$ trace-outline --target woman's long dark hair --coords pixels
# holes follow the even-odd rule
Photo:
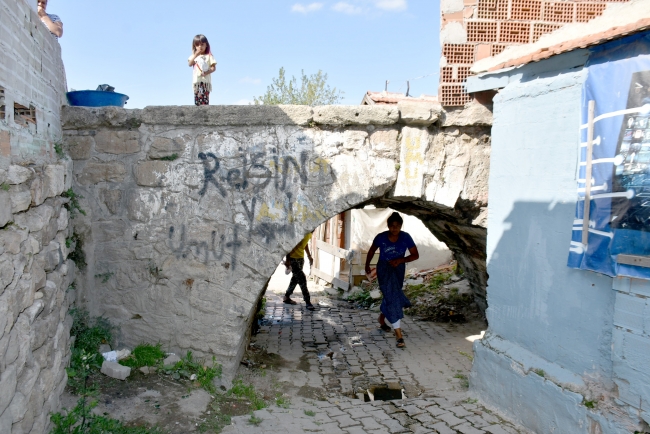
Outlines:
[[[211,54],[210,44],[208,41],[206,36],[201,34],[199,34],[194,37],[192,44],[192,53],[196,52],[195,51],[196,46],[201,43],[206,43],[206,49],[204,54]]]
[[[396,222],[400,224],[401,225],[403,225],[403,220],[401,216],[398,212],[394,212],[388,217],[387,221],[387,225],[390,227],[393,222]]]

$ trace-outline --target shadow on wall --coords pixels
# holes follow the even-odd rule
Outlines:
[[[611,278],[600,274],[567,268],[567,261],[576,203],[517,202],[503,222],[491,221],[488,243],[488,332],[485,339],[475,344],[475,358],[471,384],[474,391],[487,401],[536,432],[566,431],[568,427],[584,426],[588,414],[581,395],[571,391],[582,391],[585,400],[594,399],[587,389],[613,394],[611,351],[614,299]]]

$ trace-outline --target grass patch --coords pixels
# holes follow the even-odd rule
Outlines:
[[[281,392],[276,392],[275,403],[278,407],[282,408],[287,409],[290,407],[291,402],[290,398],[286,396]]]
[[[474,359],[473,356],[463,351],[460,351],[459,349],[458,353],[467,358],[471,361],[473,362]]]
[[[596,402],[591,400],[585,400],[584,403],[585,407],[591,409],[595,408],[596,404]]]
[[[235,397],[241,400],[245,400],[251,403],[251,407],[255,410],[260,410],[266,407],[267,405],[262,396],[257,392],[252,384],[245,384],[241,378],[237,378],[233,383],[233,387],[228,391],[228,395]]]
[[[51,414],[51,420],[54,426],[49,434],[99,434],[103,433],[118,434],[162,434],[163,432],[158,428],[136,427],[126,427],[120,421],[92,413],[92,409],[97,405],[97,401],[87,402],[86,398],[81,398],[72,410]]]
[[[453,377],[460,379],[460,383],[462,387],[467,388],[469,388],[469,380],[467,376],[463,374],[457,374]]]
[[[99,370],[103,362],[103,358],[99,351],[99,345],[112,342],[112,333],[113,327],[107,319],[101,317],[95,318],[91,318],[86,310],[77,308],[73,308],[69,311],[73,319],[73,324],[70,333],[71,336],[75,336],[74,344],[71,349],[71,354],[70,366],[66,369],[69,379],[68,383],[71,388],[78,392],[86,388],[86,384],[87,378],[90,372]]]
[[[8,192],[10,189],[10,184],[9,184],[5,182],[1,184],[0,185],[0,189],[1,189],[6,192]]]
[[[248,424],[252,425],[259,426],[263,420],[263,419],[260,418],[254,415],[255,414],[251,412],[250,419],[249,417]]]
[[[535,369],[533,372],[539,376],[541,377],[545,377],[545,371],[541,369]]]
[[[317,414],[314,411],[310,410],[304,410],[304,414],[311,417],[315,416]]]
[[[231,424],[231,416],[224,414],[218,413],[214,415],[209,415],[206,419],[199,424],[197,428],[198,432],[203,433],[209,432],[212,433],[220,433],[222,429]]]
[[[365,308],[369,307],[373,304],[373,300],[370,295],[370,291],[365,289],[355,293],[347,297],[346,301],[353,303]]]
[[[162,345],[159,343],[155,345],[147,344],[141,344],[135,347],[129,357],[118,362],[122,365],[137,369],[138,368],[146,366],[157,366],[161,360],[165,357],[165,353],[162,349]]]
[[[175,364],[171,365],[161,366],[161,368],[166,375],[171,375],[174,380],[187,379],[191,379],[192,375],[196,375],[195,381],[208,392],[215,393],[216,389],[213,383],[214,378],[221,378],[222,372],[222,366],[216,362],[215,356],[213,358],[211,367],[206,366],[203,359],[195,359],[191,351],[188,351],[185,357]]]

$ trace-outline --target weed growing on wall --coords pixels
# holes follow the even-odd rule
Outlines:
[[[85,216],[86,212],[82,209],[78,201],[84,197],[77,194],[70,188],[62,193],[61,196],[69,199],[68,203],[64,205],[69,212],[71,218],[74,218],[77,212]]]
[[[103,283],[107,283],[114,274],[113,272],[107,272],[105,273],[97,274],[96,273],[95,278],[101,279],[102,284]]]
[[[165,161],[174,161],[179,158],[179,155],[175,153],[173,154],[168,156],[162,157],[161,156],[160,160]]]
[[[134,368],[138,368],[146,366],[152,367],[157,366],[166,355],[162,348],[162,344],[159,343],[155,345],[147,344],[141,344],[135,347],[129,357],[118,362],[122,365]]]
[[[68,258],[74,262],[78,269],[83,270],[87,267],[85,251],[83,249],[83,237],[75,232],[70,238],[66,239],[66,247],[70,249],[73,244],[74,246],[73,250],[68,253]]]
[[[62,159],[66,159],[67,158],[64,151],[63,146],[63,145],[64,144],[56,142],[58,143],[54,143],[53,147],[58,158]]]
[[[10,189],[10,184],[9,184],[5,182],[1,184],[0,185],[0,189],[1,189],[6,192],[8,192]]]

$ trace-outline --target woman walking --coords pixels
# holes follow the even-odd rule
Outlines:
[[[207,39],[204,35],[200,34],[194,37],[192,44],[192,54],[188,60],[189,67],[193,67],[193,87],[195,99],[195,105],[209,105],[209,96],[212,91],[211,79],[211,75],[216,69],[216,62],[211,53],[210,45]]]
[[[403,308],[412,306],[402,289],[406,270],[405,264],[416,260],[420,257],[417,248],[412,238],[408,233],[401,231],[403,220],[399,213],[395,212],[387,219],[388,230],[377,235],[373,241],[368,253],[365,268],[366,274],[371,275],[370,263],[377,249],[381,249],[376,271],[379,285],[383,298],[380,308],[381,312],[379,318],[380,328],[385,331],[390,331],[390,327],[386,324],[386,320],[391,324],[397,339],[397,347],[404,347],[405,345],[401,330],[400,320],[404,317]],[[410,251],[409,256],[405,257],[406,250]]]

